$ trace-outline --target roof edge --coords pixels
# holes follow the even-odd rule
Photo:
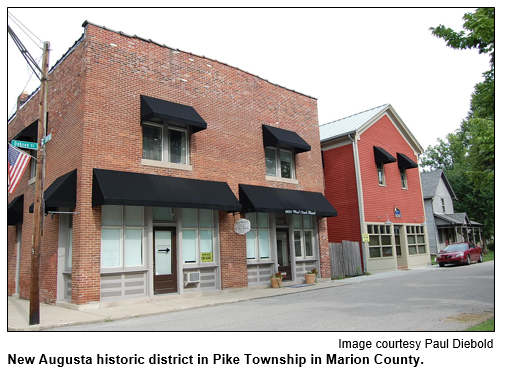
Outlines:
[[[270,84],[281,88],[304,96],[317,101],[317,98],[297,91],[272,82],[266,79],[237,67],[232,66],[228,64],[215,59],[212,59],[203,55],[194,54],[194,53],[175,48],[153,41],[154,40],[144,38],[137,35],[130,35],[125,33],[121,31],[116,31],[111,29],[104,26],[98,25],[87,20],[83,22],[82,27],[86,28],[89,25],[122,35],[129,38],[133,38],[137,39],[163,47],[176,51],[188,54],[197,57],[206,59],[240,71],[257,78],[262,80]]]

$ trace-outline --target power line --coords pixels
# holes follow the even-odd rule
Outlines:
[[[29,39],[41,49],[42,49],[43,41],[39,38],[29,29],[15,17],[12,13],[8,12],[9,17],[25,34]],[[32,35],[40,42],[40,44],[33,40],[24,29],[25,29]]]
[[[42,75],[42,71],[35,60],[28,51],[21,41],[14,32],[8,24],[8,32],[11,36],[14,42],[22,54],[25,59],[28,63],[37,76],[38,76],[40,72]],[[38,72],[35,70],[36,68]]]

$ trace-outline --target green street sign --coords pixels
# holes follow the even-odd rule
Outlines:
[[[12,146],[27,149],[38,150],[38,144],[33,142],[20,141],[16,140],[12,140],[11,143]]]

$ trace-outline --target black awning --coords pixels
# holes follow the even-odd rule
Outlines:
[[[333,217],[337,216],[337,212],[323,195],[322,193],[274,188],[239,184],[239,199],[243,207],[243,211],[248,212],[284,213],[291,214],[309,214],[327,217]]]
[[[227,183],[221,182],[173,177],[109,170],[93,169],[92,206],[109,205],[120,205],[166,207],[197,208],[231,211],[241,211],[242,207]]]
[[[33,121],[28,127],[25,128],[20,132],[12,139],[16,140],[32,142],[36,142],[38,135],[38,120]]]
[[[418,164],[413,161],[408,157],[405,155],[401,153],[397,153],[397,157],[398,163],[399,168],[409,169],[418,167]]]
[[[311,150],[311,146],[305,141],[295,132],[273,127],[267,125],[263,125],[263,137],[264,147],[271,146],[278,146],[288,148],[294,148],[295,152],[297,153],[309,151]]]
[[[60,207],[65,207],[74,208],[76,204],[77,176],[77,169],[59,177],[44,191],[45,211],[55,210]],[[32,204],[29,209],[30,213],[33,213],[33,208],[34,204]]]
[[[7,221],[7,225],[15,225],[19,223],[23,223],[24,200],[24,195],[20,195],[15,198],[8,204]]]
[[[382,163],[385,164],[396,162],[396,158],[395,158],[382,148],[380,147],[374,146],[374,152],[375,162],[378,164]]]
[[[207,124],[193,107],[172,102],[156,98],[141,95],[141,122],[146,121],[155,121],[159,119],[163,119],[193,126],[193,133],[207,128]]]

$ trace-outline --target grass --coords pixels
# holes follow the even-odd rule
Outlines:
[[[492,318],[482,323],[467,329],[464,331],[477,331],[481,332],[486,331],[495,331],[495,318]]]
[[[495,255],[494,251],[490,251],[486,254],[483,254],[483,260],[484,262],[489,261],[491,261],[495,259]]]

